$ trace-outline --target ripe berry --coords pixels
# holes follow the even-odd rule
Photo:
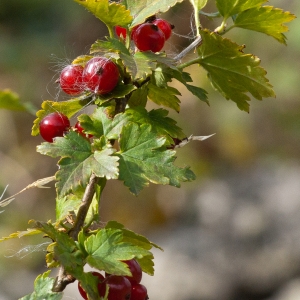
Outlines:
[[[83,67],[79,65],[68,65],[62,70],[59,81],[61,87],[64,92],[70,95],[76,95],[80,94],[83,90],[84,89],[82,81],[82,77]]]
[[[132,284],[131,295],[131,300],[146,300],[148,299],[147,290],[145,286],[137,283],[138,284]]]
[[[77,121],[74,127],[75,127],[76,130],[85,137],[91,138],[92,137],[94,136],[92,134],[88,134],[84,133],[84,130],[79,121]]]
[[[117,66],[110,60],[104,57],[95,57],[88,61],[83,71],[83,81],[88,89],[95,93],[100,94],[105,94],[111,92],[116,86],[118,82],[119,78],[119,71]]]
[[[106,285],[110,286],[109,287],[108,300],[130,300],[131,298],[131,284],[129,280],[123,276],[111,275],[110,276],[105,278],[105,279],[101,285],[101,287],[99,291],[99,295],[103,297],[105,295],[106,289]]]
[[[98,281],[99,281],[97,288],[98,286],[98,291],[99,293],[100,289],[102,283],[104,279],[103,275],[97,272],[91,272],[93,276],[94,276],[98,277]],[[83,289],[80,284],[80,282],[78,282],[78,288],[79,292],[84,299],[86,300],[88,299],[87,296],[86,292]]]
[[[140,51],[147,51],[149,50],[153,52],[159,52],[163,47],[165,42],[165,38],[164,34],[155,24],[149,23],[144,23],[137,28],[133,36],[133,39],[136,46]]]
[[[142,278],[142,270],[140,266],[136,260],[132,259],[133,260],[122,261],[127,264],[131,272],[132,276],[124,276],[132,283],[140,283]]]
[[[172,31],[172,30],[174,27],[174,26],[170,24],[170,23],[163,19],[155,19],[153,22],[153,24],[157,25],[164,34],[165,36],[165,40],[168,40],[170,38]]]
[[[117,36],[121,37],[122,36],[125,40],[127,33],[126,28],[119,26],[115,26],[115,31],[117,35]]]
[[[70,122],[67,116],[64,115],[60,113],[55,112],[50,114],[43,118],[39,125],[39,127],[40,133],[43,139],[49,142],[53,142],[53,138],[58,137],[62,137],[64,133],[68,131],[70,126]]]

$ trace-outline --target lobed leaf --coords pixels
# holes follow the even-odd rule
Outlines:
[[[208,31],[201,31],[201,35],[203,39],[203,44],[198,49],[199,58],[198,63],[208,72],[208,76],[214,88],[220,92],[225,98],[234,101],[240,109],[248,112],[250,97],[245,93],[249,92],[254,97],[260,101],[264,97],[274,97],[275,95],[271,85],[265,76],[266,72],[260,65],[260,60],[256,57],[250,54],[243,53],[244,47],[236,44],[228,39],[223,38],[219,35]]]
[[[88,10],[109,27],[112,27],[117,25],[122,26],[126,26],[130,24],[132,20],[129,9],[127,11],[125,6],[114,2],[109,3],[109,0],[73,0],[83,6]]]
[[[120,146],[120,151],[118,154],[120,158],[119,164],[119,179],[124,181],[124,184],[129,187],[130,191],[136,195],[150,182],[158,184],[169,184],[178,187],[180,186],[180,181],[190,181],[195,179],[195,175],[190,171],[188,167],[184,168],[180,168],[173,165],[175,158],[175,151],[167,150],[162,146],[165,144],[165,138],[157,136],[157,134],[151,131],[151,126],[146,124],[139,126],[134,123],[129,123],[122,128],[121,137],[119,142]]]
[[[55,280],[54,278],[50,278],[49,275],[51,271],[50,270],[40,275],[35,279],[34,286],[34,292],[19,299],[20,300],[35,300],[39,299],[48,300],[61,300],[63,297],[63,293],[57,293],[52,291],[53,285]]]
[[[171,108],[178,112],[180,111],[180,101],[178,97],[177,96],[182,94],[176,89],[176,88],[168,86],[165,88],[161,88],[151,83],[147,84],[148,90],[148,98],[155,103],[159,105],[163,105],[163,106]]]
[[[63,138],[61,137],[56,138],[53,143],[43,143],[37,147],[37,151],[44,155],[48,155],[53,157],[62,156],[62,157],[58,163],[60,167],[59,171],[56,174],[57,181],[56,186],[59,197],[62,197],[71,191],[76,192],[86,186],[92,173],[93,173],[98,177],[106,177],[107,179],[118,178],[118,157],[112,155],[115,150],[111,148],[106,148],[100,151],[92,152],[91,145],[86,139],[76,132],[71,132]]]
[[[87,254],[88,255],[86,259],[87,262],[90,266],[100,270],[103,270],[108,273],[118,275],[125,275],[130,276],[131,274],[128,267],[122,260],[129,260],[135,258],[140,258],[151,255],[149,251],[143,248],[127,242],[123,242],[123,235],[122,230],[110,228],[98,230],[97,235],[93,235],[87,238],[84,242],[84,247]]]
[[[227,1],[221,0],[216,0],[216,4],[219,11],[222,16],[226,19],[229,17],[251,8],[258,7],[262,5],[264,3],[268,1],[269,0],[225,0]]]
[[[261,7],[256,7],[239,13],[234,21],[234,26],[242,28],[256,31],[264,33],[271,36],[277,40],[281,43],[286,44],[286,36],[282,33],[288,31],[288,27],[283,24],[293,20],[296,16],[289,12],[285,12],[281,9],[275,8],[271,6],[265,6]]]
[[[11,239],[16,238],[20,238],[25,236],[29,236],[39,234],[41,234],[41,231],[36,229],[31,229],[31,228],[24,231],[19,231],[11,234],[7,237],[4,237],[0,239],[0,243],[1,242]]]

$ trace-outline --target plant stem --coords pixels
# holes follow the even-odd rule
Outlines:
[[[199,63],[199,57],[198,57],[194,59],[193,59],[182,64],[177,66],[177,68],[181,70],[193,64],[195,64]]]
[[[89,181],[82,199],[73,228],[70,229],[69,234],[70,237],[77,241],[78,237],[78,234],[83,227],[90,206],[92,202],[93,197],[95,193],[95,185],[97,184],[98,180],[95,174],[92,174]],[[65,289],[67,285],[75,281],[77,279],[66,272],[64,266],[61,266],[60,268],[52,289],[53,292],[61,292]]]
[[[201,45],[202,43],[202,37],[199,35],[191,44],[180,53],[176,56],[175,55],[174,60],[178,61],[182,59],[186,54],[196,47]]]

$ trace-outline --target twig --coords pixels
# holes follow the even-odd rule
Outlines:
[[[92,174],[89,182],[85,190],[80,207],[79,208],[75,222],[73,228],[71,228],[69,232],[69,236],[76,241],[78,239],[78,235],[80,231],[84,225],[84,222],[90,206],[92,202],[93,197],[95,193],[95,186],[98,180],[98,178],[94,175],[96,174]],[[76,278],[69,274],[68,274],[63,265],[60,268],[52,289],[53,292],[61,292],[65,289],[67,285],[75,281]]]
[[[182,59],[185,55],[193,49],[198,46],[202,43],[202,37],[200,36],[198,36],[191,44],[180,53],[176,56],[174,58],[175,61],[178,61]]]

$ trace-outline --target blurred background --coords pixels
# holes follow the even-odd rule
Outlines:
[[[145,235],[164,248],[164,252],[155,251],[155,276],[144,276],[142,282],[147,288],[151,300],[300,300],[300,112],[299,89],[300,49],[299,20],[295,19],[289,26],[287,47],[265,35],[240,29],[233,30],[226,36],[241,44],[246,44],[245,52],[254,54],[261,58],[261,65],[268,70],[267,76],[274,87],[277,99],[251,100],[250,114],[239,111],[235,104],[224,99],[212,89],[203,70],[196,67],[189,68],[197,84],[209,92],[210,107],[187,93],[182,86],[177,86],[182,92],[181,114],[171,113],[187,136],[217,134],[204,142],[193,142],[178,150],[177,165],[190,165],[198,177],[194,182],[182,184],[182,188],[150,185],[136,198],[120,182],[114,181],[108,183],[101,202],[101,221],[117,220],[130,229]],[[97,39],[107,35],[105,26],[91,14],[72,1],[47,0],[0,0],[0,89],[10,88],[19,94],[22,102],[29,102],[38,110],[43,100],[66,100],[66,95],[60,92],[56,83],[60,70],[77,56],[88,53],[90,45]],[[9,185],[5,196],[13,195],[35,180],[53,175],[57,171],[56,160],[38,154],[35,150],[42,139],[30,135],[34,114],[0,110],[0,193]],[[14,300],[33,291],[33,282],[37,275],[46,270],[44,260],[46,241],[38,236],[3,242],[0,248],[0,300]],[[55,218],[54,187],[50,183],[51,189],[32,189],[18,196],[0,215],[0,236],[6,236],[13,232],[27,229],[29,219],[50,220]],[[191,7],[187,0],[163,16],[175,25],[174,33],[164,49],[173,57],[189,44],[194,34]],[[300,3],[295,0],[271,0],[267,3],[300,15]],[[64,299],[80,299],[76,284],[67,287]],[[218,21],[202,19],[203,26],[213,29],[219,25]],[[215,12],[214,1],[205,8],[205,12]]]

